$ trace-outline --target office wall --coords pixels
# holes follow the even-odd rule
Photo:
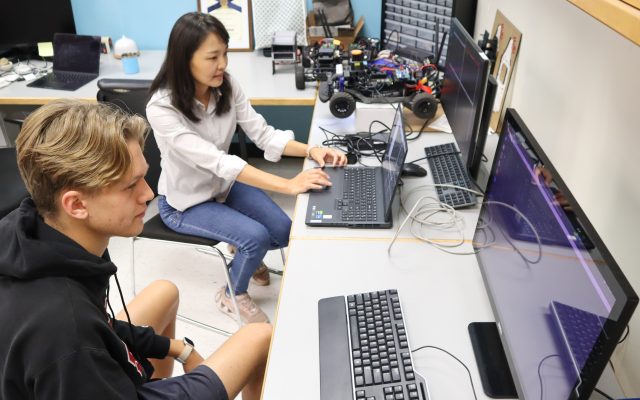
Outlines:
[[[96,0],[92,1],[80,0],[72,0],[72,5],[77,33],[110,36],[114,40],[120,38],[123,34],[134,39],[141,50],[150,50],[165,49],[170,30],[177,18],[183,14],[197,9],[197,0]],[[356,20],[362,15],[365,19],[364,34],[369,36],[378,37],[380,33],[381,14],[381,2],[369,0],[351,0]],[[311,0],[306,0],[308,9],[311,9]]]
[[[640,146],[640,48],[614,31],[564,0],[519,1],[501,0],[478,0],[476,35],[493,26],[496,9],[500,9],[523,34],[522,43],[513,84],[511,105],[518,111],[552,160],[636,291],[640,292],[639,242],[640,234],[640,182],[638,178]],[[615,357],[616,374],[628,396],[640,396],[640,382],[637,378],[640,370],[640,310],[637,310],[630,326],[630,335]]]

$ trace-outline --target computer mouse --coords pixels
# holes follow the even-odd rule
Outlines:
[[[404,163],[402,169],[402,176],[410,176],[423,177],[427,175],[427,170],[420,166],[416,164],[410,163]]]

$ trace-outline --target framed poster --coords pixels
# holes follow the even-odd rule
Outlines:
[[[229,51],[251,51],[253,46],[251,20],[252,22],[251,11],[251,0],[198,0],[198,11],[207,13],[215,17],[221,21],[229,33],[230,36],[229,45]]]

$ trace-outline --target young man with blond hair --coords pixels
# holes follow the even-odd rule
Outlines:
[[[21,174],[31,196],[0,222],[0,361],[0,398],[7,399],[232,399],[242,391],[244,400],[259,399],[272,327],[265,323],[245,325],[206,360],[202,358],[188,339],[174,339],[178,297],[178,289],[169,281],[156,281],[146,288],[118,315],[114,315],[108,300],[109,280],[118,270],[109,258],[107,246],[111,236],[135,236],[141,232],[146,207],[154,195],[144,179],[147,167],[142,150],[148,126],[142,117],[128,115],[116,108],[101,104],[60,100],[41,107],[26,119],[17,141],[18,162]],[[183,363],[184,375],[172,377],[174,358]]]

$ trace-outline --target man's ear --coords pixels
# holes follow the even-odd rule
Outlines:
[[[79,191],[73,190],[68,190],[63,192],[60,200],[61,204],[61,211],[67,215],[73,218],[78,219],[85,219],[89,216],[88,210],[86,206],[85,199],[85,195]]]

